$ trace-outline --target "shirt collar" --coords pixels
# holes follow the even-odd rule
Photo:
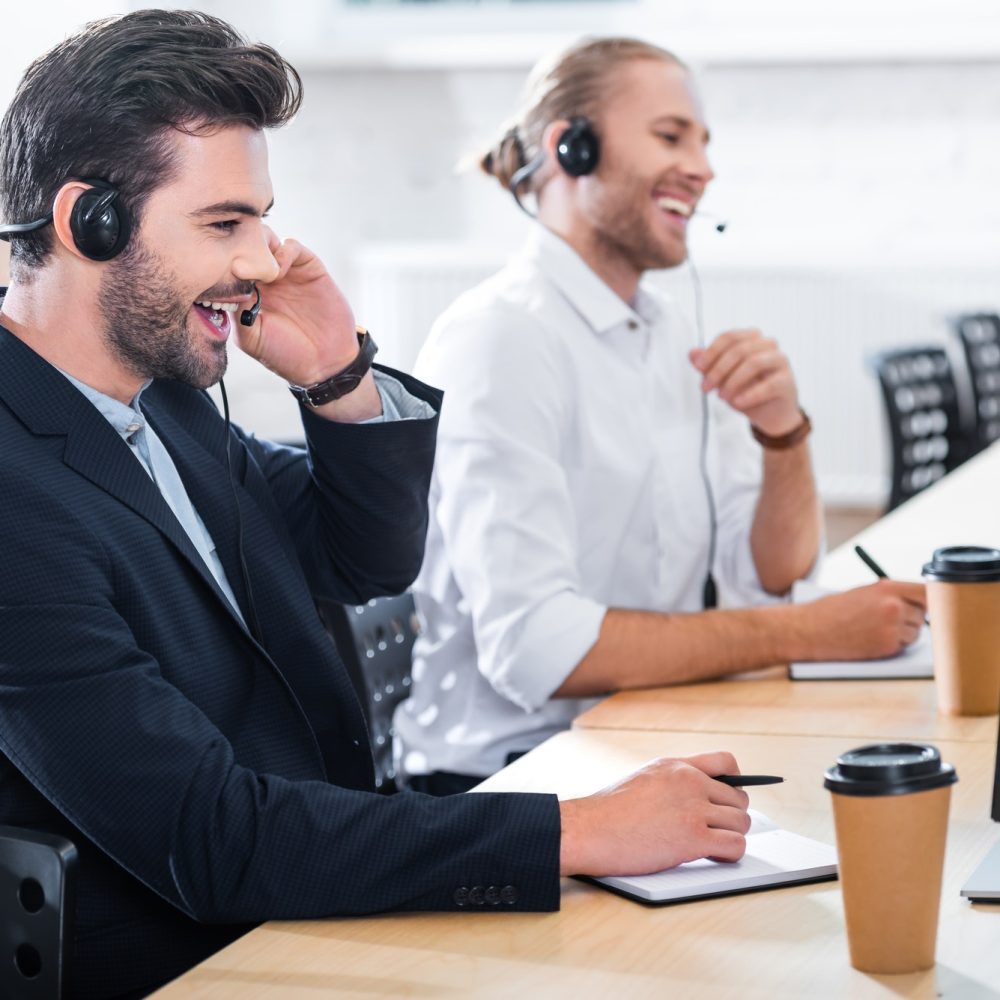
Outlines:
[[[151,383],[151,379],[144,382],[129,405],[105,394],[82,382],[61,369],[57,369],[92,403],[122,437],[127,440],[131,435],[145,426],[145,419],[140,408],[140,398],[142,393]]]
[[[527,254],[541,271],[559,290],[595,333],[601,334],[624,325],[636,328],[643,323],[653,324],[662,316],[662,310],[652,297],[640,287],[631,306],[619,297],[586,263],[572,247],[560,237],[539,223],[533,226],[526,249]]]

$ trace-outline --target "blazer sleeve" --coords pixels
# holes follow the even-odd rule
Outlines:
[[[151,651],[138,647],[128,617],[127,596],[116,593],[116,568],[128,542],[89,524],[65,499],[10,475],[0,487],[0,513],[5,523],[5,571],[0,577],[0,748],[19,771],[80,831],[127,872],[191,917],[204,922],[248,922],[401,909],[460,909],[462,886],[512,886],[516,899],[502,908],[541,910],[558,908],[559,813],[555,796],[482,794],[438,799],[411,793],[389,797],[259,771],[236,759],[232,745],[191,696],[178,689]],[[208,637],[223,632],[193,598],[185,610],[193,634],[205,636],[204,664],[190,672],[198,683],[211,684],[216,654]],[[170,584],[155,574],[165,566],[151,566],[151,579],[170,598]]]
[[[377,366],[400,381],[408,392],[430,404],[435,413],[431,418],[356,424],[327,421],[301,406],[307,456],[300,450],[262,441],[235,428],[253,464],[260,470],[278,507],[313,592],[346,603],[359,603],[376,596],[401,593],[413,582],[422,562],[428,522],[428,497],[442,393],[403,373]]]

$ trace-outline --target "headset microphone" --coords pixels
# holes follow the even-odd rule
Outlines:
[[[696,218],[703,218],[714,223],[714,229],[721,234],[725,232],[729,224],[728,220],[722,218],[712,213],[705,212],[698,208],[695,215]]]
[[[261,307],[261,296],[259,288],[255,282],[254,289],[256,296],[256,301],[250,308],[242,311],[240,315],[240,323],[245,326],[250,327],[255,323]]]

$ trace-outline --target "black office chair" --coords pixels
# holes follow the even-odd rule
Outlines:
[[[72,932],[74,905],[74,872],[78,852],[71,842],[59,836],[10,826],[0,826],[0,995],[7,1000],[60,1000],[65,991]]]
[[[351,675],[367,718],[375,766],[375,781],[378,791],[389,793],[397,791],[392,751],[393,733],[393,714],[397,705],[409,696],[411,685],[411,648],[419,630],[412,595],[407,594],[374,599],[363,605],[344,606],[331,601],[318,600],[320,615]]]
[[[974,417],[974,435],[973,452],[981,450],[1000,437],[1000,315],[985,313],[959,315],[951,320],[951,327],[961,344],[968,371]]]
[[[892,481],[887,510],[893,509],[961,464],[970,454],[969,440],[960,423],[957,391],[951,366],[945,348],[937,346],[903,348],[881,352],[869,361],[880,382],[890,431],[892,455]]]

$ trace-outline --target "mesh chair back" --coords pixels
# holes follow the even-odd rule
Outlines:
[[[320,614],[351,675],[367,718],[375,767],[376,788],[384,792],[394,792],[396,788],[392,749],[394,731],[393,714],[397,705],[409,696],[411,684],[411,650],[419,629],[412,594],[372,599],[367,604],[346,606],[322,600],[318,603]]]
[[[890,431],[892,455],[892,483],[887,510],[891,510],[955,468],[968,456],[968,442],[960,424],[956,386],[948,356],[943,346],[899,348],[880,353],[871,362],[880,382]]]
[[[66,982],[72,931],[74,871],[77,853],[73,844],[62,837],[21,828],[0,826],[0,996],[9,1000],[58,1000],[67,993]]]
[[[961,343],[969,374],[975,429],[974,451],[980,450],[1000,438],[1000,317],[996,314],[978,313],[958,316],[952,322],[952,328]]]

